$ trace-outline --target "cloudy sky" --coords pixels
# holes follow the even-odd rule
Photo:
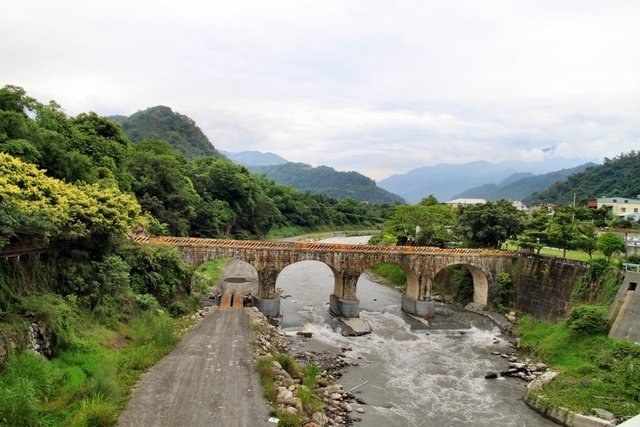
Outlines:
[[[368,0],[218,1],[174,0],[48,1],[22,0],[3,3],[0,19],[0,84],[16,84],[40,101],[56,100],[70,116],[91,110],[104,115],[129,114],[160,103],[194,119],[217,148],[229,151],[257,150],[274,152],[289,160],[359,171],[377,180],[426,165],[484,160],[539,160],[547,156],[599,161],[640,146],[640,0],[585,0],[450,0]]]

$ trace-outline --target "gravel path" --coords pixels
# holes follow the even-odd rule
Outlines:
[[[185,336],[174,350],[140,378],[132,397],[119,422],[119,427],[194,427],[215,426],[226,427],[259,426],[274,426],[266,421],[269,417],[267,404],[262,397],[258,374],[255,369],[250,343],[253,339],[253,333],[249,330],[247,309],[219,309],[215,306],[210,314],[203,318],[197,326]]]

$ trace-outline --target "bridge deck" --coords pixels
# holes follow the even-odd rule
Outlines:
[[[446,249],[435,247],[413,246],[382,246],[353,244],[290,242],[276,242],[245,240],[208,239],[202,238],[158,236],[154,237],[138,236],[133,240],[141,243],[160,244],[171,244],[179,246],[222,247],[233,249],[254,249],[277,250],[286,250],[346,252],[391,253],[447,255],[509,256],[513,256],[517,252],[492,249],[470,249],[466,248]]]

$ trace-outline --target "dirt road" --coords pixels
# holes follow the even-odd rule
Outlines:
[[[253,337],[248,327],[248,316],[244,309],[213,309],[212,313],[204,318],[180,343],[172,352],[141,377],[133,396],[119,422],[119,427],[223,427],[268,426],[268,407],[261,394],[258,374],[255,370],[250,344]]]

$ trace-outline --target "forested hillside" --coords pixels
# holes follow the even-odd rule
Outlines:
[[[171,146],[189,158],[200,156],[206,156],[221,157],[220,153],[215,149],[211,142],[191,118],[173,111],[167,106],[155,106],[135,113],[129,117],[115,116],[111,118],[120,123],[124,132],[131,141],[138,142],[145,140],[160,140],[169,142]]]
[[[583,201],[589,198],[606,197],[615,197],[634,198],[640,194],[640,156],[640,152],[633,151],[621,154],[611,159],[605,158],[603,164],[589,167],[584,172],[572,175],[565,181],[555,183],[546,190],[533,194],[524,201],[529,204],[548,203],[569,204],[574,200]]]
[[[72,185],[92,185],[105,191],[111,188],[134,195],[147,218],[147,228],[150,233],[184,236],[254,238],[264,237],[272,227],[299,227],[311,229],[319,227],[370,226],[384,216],[383,208],[369,204],[298,192],[291,187],[281,186],[221,157],[191,120],[164,107],[156,107],[135,114],[122,123],[139,142],[132,143],[116,122],[93,113],[84,113],[69,118],[55,101],[45,105],[28,96],[21,87],[6,86],[0,90],[0,151],[31,164],[48,176]],[[13,230],[9,216],[0,218],[0,232],[7,238],[18,238]],[[203,155],[206,150],[196,151],[194,141],[207,146],[213,156]]]
[[[290,162],[282,164],[266,166],[248,166],[253,172],[263,174],[268,178],[280,184],[290,185],[301,191],[307,191],[314,194],[320,194],[341,199],[345,198],[373,203],[386,204],[405,203],[401,197],[380,188],[376,184],[373,180],[355,171],[347,172],[342,172],[326,166],[313,167],[307,164]]]
[[[588,167],[596,165],[592,163],[588,163],[575,167],[538,175],[528,174],[514,174],[498,184],[487,184],[469,189],[453,197],[455,198],[481,198],[489,200],[522,200],[530,196],[535,192],[540,192],[557,182],[565,181],[567,177],[576,173],[582,172]]]

